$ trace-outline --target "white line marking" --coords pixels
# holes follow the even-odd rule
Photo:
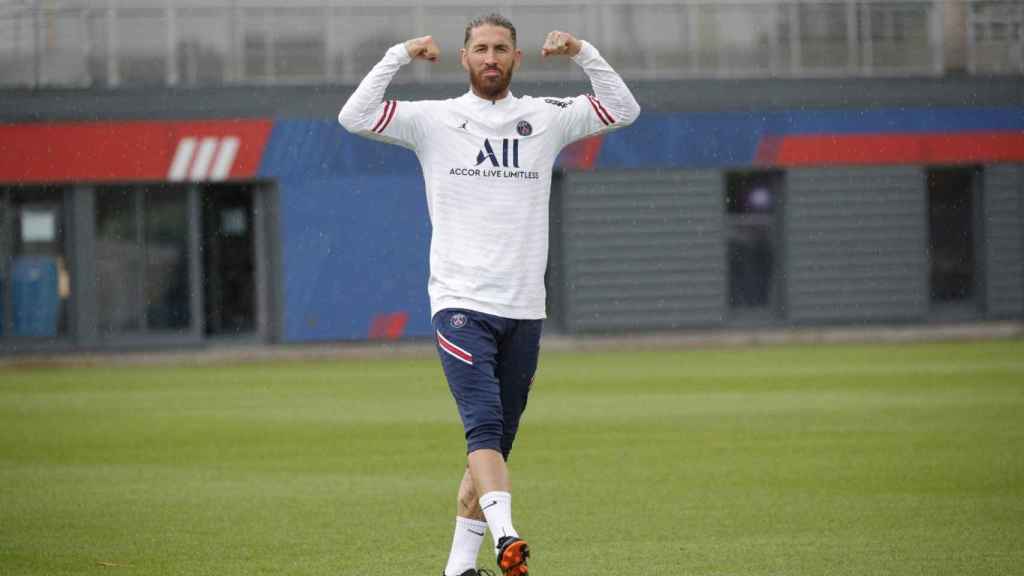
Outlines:
[[[222,140],[210,175],[210,179],[216,181],[222,181],[228,178],[240,144],[239,138],[230,135]]]
[[[194,138],[188,137],[180,140],[177,147],[173,160],[168,173],[168,180],[173,181],[183,181],[187,175],[188,167],[192,159],[196,143]]]
[[[190,174],[190,180],[195,181],[203,180],[207,178],[209,169],[218,144],[218,138],[212,137],[206,137],[201,140],[199,146],[195,159],[193,162]]]

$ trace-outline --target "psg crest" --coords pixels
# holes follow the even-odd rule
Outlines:
[[[454,328],[459,328],[463,327],[466,323],[467,319],[466,315],[462,313],[457,313],[452,315],[450,319],[450,325]]]
[[[517,131],[520,136],[529,136],[532,132],[532,126],[529,122],[525,120],[520,120],[517,125]]]

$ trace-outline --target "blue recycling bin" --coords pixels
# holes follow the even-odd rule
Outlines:
[[[54,257],[32,256],[15,258],[11,270],[12,335],[28,337],[57,337],[60,301],[58,289],[58,270],[57,261]]]

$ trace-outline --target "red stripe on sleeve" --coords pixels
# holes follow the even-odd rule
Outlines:
[[[376,131],[381,134],[387,127],[390,123],[396,112],[397,106],[397,101],[391,101],[391,108],[383,125]]]
[[[393,101],[388,101],[385,105],[384,109],[380,117],[377,122],[372,129],[373,132],[378,132],[378,129],[384,124],[393,105]]]
[[[602,111],[610,124],[614,124],[615,120],[612,116],[595,96],[592,99],[596,104],[598,108]]]
[[[602,108],[593,96],[585,95],[593,108],[595,112],[601,120],[606,126],[611,124],[610,117],[605,116],[606,112],[603,112],[603,106]]]

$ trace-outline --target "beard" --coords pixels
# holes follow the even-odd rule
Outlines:
[[[485,77],[483,73],[490,69],[486,69],[479,71],[470,71],[470,79],[471,85],[475,92],[483,97],[493,99],[505,93],[509,86],[512,78],[512,67],[503,73],[499,70],[499,74],[495,77]]]

